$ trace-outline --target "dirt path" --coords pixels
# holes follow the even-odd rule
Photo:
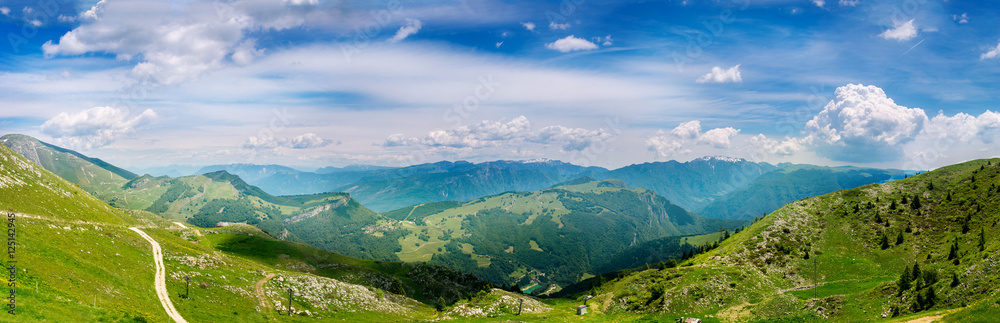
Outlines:
[[[171,301],[165,285],[165,267],[162,258],[162,250],[159,244],[144,232],[137,228],[133,227],[130,229],[136,232],[150,243],[152,247],[156,271],[154,279],[154,284],[158,298],[167,313],[175,322],[182,323],[187,323],[186,321],[177,311]]]
[[[271,308],[270,302],[268,302],[264,289],[264,284],[277,275],[273,273],[270,273],[260,280],[256,282],[255,289],[258,299],[261,305],[265,308]]]
[[[904,322],[907,323],[929,323],[934,322],[942,318],[943,318],[944,315],[938,315],[936,316],[928,316]]]

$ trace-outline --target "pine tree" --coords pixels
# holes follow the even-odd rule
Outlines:
[[[882,250],[888,249],[890,246],[887,236],[883,233],[881,235],[880,242],[880,246]]]
[[[918,263],[914,263],[914,265],[912,271],[911,277],[914,279],[920,278],[921,274],[921,271]]]
[[[914,194],[913,200],[911,204],[911,208],[915,210],[920,208],[921,206],[919,196],[915,195]]]
[[[929,309],[933,307],[935,305],[936,301],[936,294],[933,286],[928,286],[928,288],[925,294],[924,300],[925,304],[924,305],[924,309]]]
[[[899,245],[903,243],[904,241],[904,237],[902,232],[899,232],[896,239],[896,245]]]
[[[804,254],[804,255],[803,259],[806,260],[810,259],[810,255],[808,250],[806,250]]]
[[[897,206],[896,202],[893,198],[889,207],[890,210],[896,210]]]
[[[933,182],[928,182],[927,189],[927,190],[932,191],[934,190],[934,187]]]
[[[984,228],[981,228],[981,231],[979,237],[979,248],[981,252],[986,250],[985,249],[986,241],[985,236],[985,232]]]
[[[439,299],[435,304],[435,309],[439,312],[443,312],[445,307],[445,299],[444,301],[443,297],[439,297]]]
[[[952,278],[950,285],[952,288],[956,287],[961,284],[960,283],[957,273],[953,273]]]
[[[957,259],[958,255],[959,247],[957,240],[956,238],[953,244],[950,249],[948,260],[952,260]]]
[[[950,191],[949,191],[946,197],[947,202],[948,201],[952,201],[952,196]]]
[[[909,290],[911,286],[910,284],[911,280],[909,268],[904,268],[899,280],[897,281],[898,291],[898,296],[902,295],[904,291]]]

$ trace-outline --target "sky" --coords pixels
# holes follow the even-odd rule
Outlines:
[[[878,1],[871,0],[561,1],[466,0],[462,1],[204,0],[0,0],[0,134],[21,133],[135,170],[162,166],[241,163],[286,165],[305,169],[356,164],[401,166],[446,160],[472,161],[550,159],[609,168],[648,162],[726,155],[755,161],[865,166],[925,170],[972,159],[999,156],[1000,111],[1000,4],[994,1],[926,0]]]

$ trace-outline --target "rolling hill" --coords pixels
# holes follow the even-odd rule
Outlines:
[[[505,193],[461,203],[453,202],[426,203],[385,213],[386,217],[398,220],[394,224],[409,232],[400,239],[401,251],[396,253],[403,262],[424,261],[470,272],[498,284],[517,284],[532,292],[553,291],[592,275],[610,260],[609,256],[636,245],[663,237],[714,232],[724,228],[734,228],[746,222],[704,218],[689,212],[646,189],[627,189],[621,180],[571,181],[566,185],[538,191]]]
[[[196,229],[170,222],[152,213],[113,208],[4,146],[0,146],[0,209],[15,228],[16,249],[14,258],[3,256],[0,265],[19,268],[15,282],[6,275],[0,279],[5,286],[16,284],[17,315],[0,315],[0,321],[35,322],[100,321],[163,322],[169,321],[153,289],[153,259],[149,243],[128,228],[139,228],[162,245],[168,295],[180,314],[189,321],[270,321],[283,314],[287,288],[295,288],[294,315],[283,320],[312,321],[319,319],[381,321],[426,319],[434,316],[433,308],[416,300],[432,304],[444,298],[448,303],[472,297],[488,288],[486,283],[473,276],[437,266],[370,261],[342,256],[298,243],[275,240],[255,227],[237,224],[215,229]],[[191,277],[190,299],[185,299],[185,277]]]
[[[654,313],[670,316],[696,316],[726,322],[820,321],[824,320],[849,321],[900,320],[939,314],[944,321],[989,322],[1000,313],[1000,298],[995,287],[1000,281],[1000,243],[995,238],[1000,231],[997,225],[1000,215],[1000,159],[973,161],[940,169],[889,183],[868,185],[795,202],[781,208],[726,240],[717,248],[701,254],[674,268],[657,268],[620,272],[618,278],[595,288],[598,295],[592,302],[608,313]],[[595,280],[583,284],[600,285]]]

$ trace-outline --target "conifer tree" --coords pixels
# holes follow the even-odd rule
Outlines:
[[[915,209],[919,209],[921,206],[921,205],[919,197],[920,196],[914,195],[913,200],[911,204],[911,208],[917,210]]]
[[[961,284],[960,283],[957,273],[953,273],[952,278],[950,285],[952,288],[956,287]]]
[[[909,268],[904,268],[899,280],[897,281],[898,291],[898,296],[902,295],[904,291],[909,290],[911,286],[910,284],[911,280],[910,272]]]
[[[896,243],[894,244],[898,245],[902,244],[904,241],[904,237],[902,232],[899,232],[896,239]]]
[[[881,235],[880,242],[880,246],[882,250],[888,249],[890,246],[887,236],[883,233]]]
[[[984,228],[981,228],[981,231],[979,237],[979,247],[980,251],[985,251],[985,247],[986,241],[985,236],[985,232]]]

